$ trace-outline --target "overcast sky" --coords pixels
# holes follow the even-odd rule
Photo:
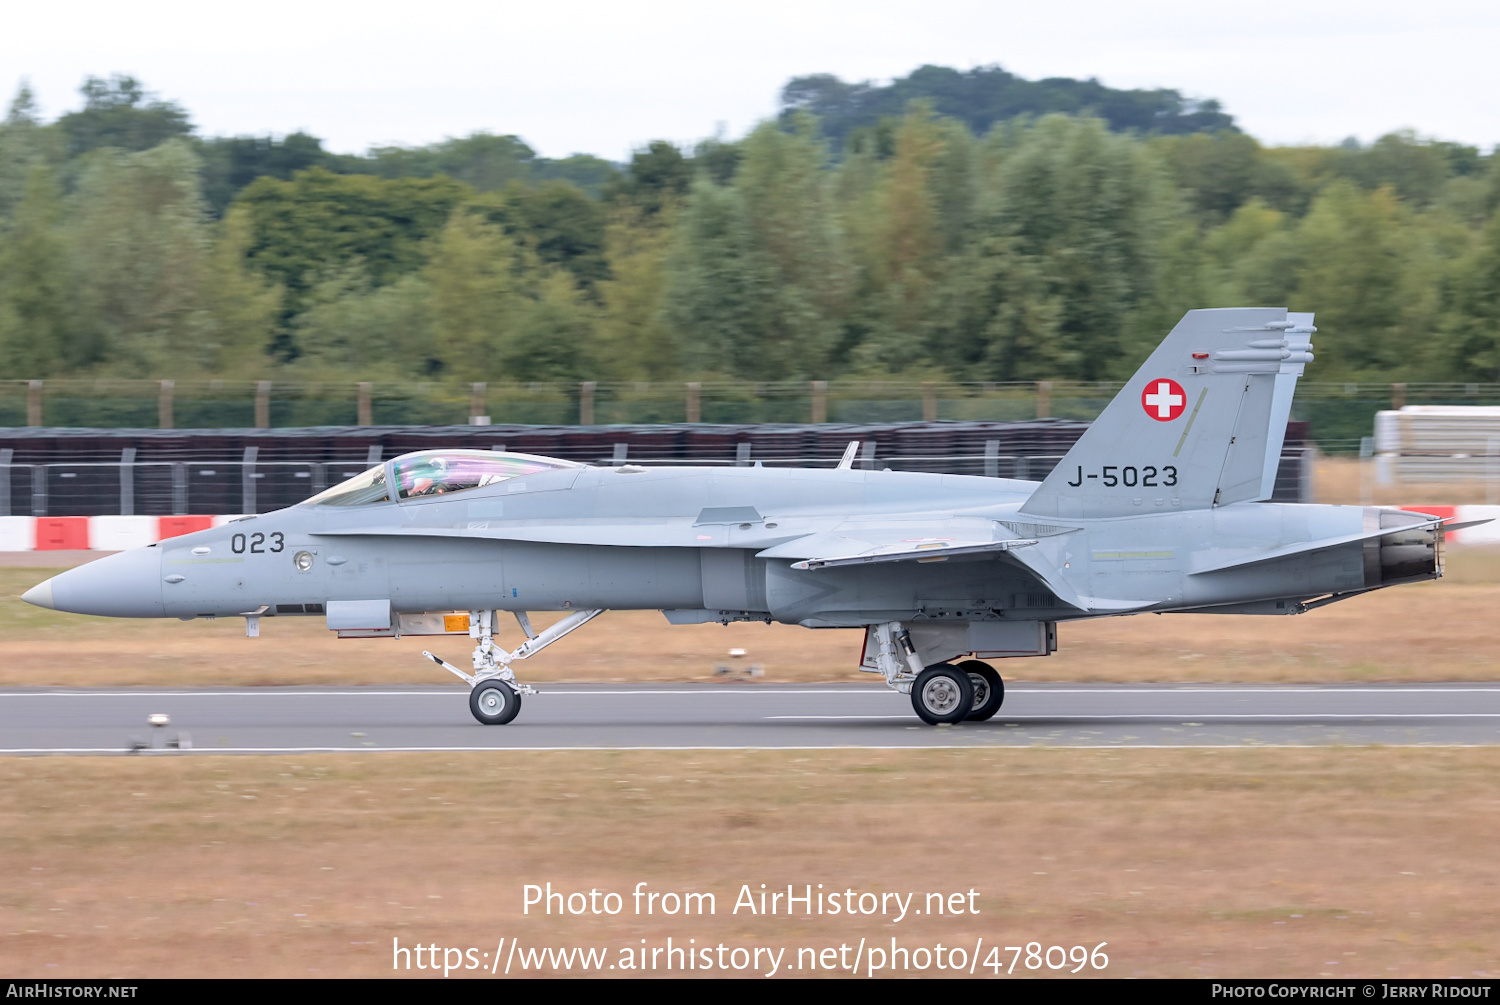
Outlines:
[[[314,133],[338,152],[361,152],[376,144],[420,144],[481,130],[519,135],[547,157],[585,151],[619,161],[653,137],[689,143],[721,131],[733,138],[776,111],[778,90],[792,76],[826,72],[851,80],[887,81],[925,63],[965,68],[996,63],[1024,77],[1096,77],[1113,88],[1174,87],[1191,97],[1217,97],[1246,131],[1268,143],[1333,143],[1351,135],[1367,141],[1400,127],[1491,149],[1500,139],[1500,4],[1475,0],[1260,0],[1250,3],[1191,0],[1054,0],[1050,3],[964,0],[760,0],[750,3],[661,0],[553,0],[545,3],[459,0],[329,2],[292,0],[226,5],[180,0],[75,0],[67,4],[14,4],[0,18],[0,88],[29,80],[48,119],[79,106],[78,86],[88,74],[131,73],[158,95],[183,105],[207,135]]]

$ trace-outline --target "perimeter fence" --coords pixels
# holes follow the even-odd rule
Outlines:
[[[441,426],[333,427],[285,430],[207,430],[15,428],[0,430],[0,516],[173,515],[259,513],[290,506],[385,459],[414,450],[437,448],[504,449],[596,464],[833,467],[853,440],[860,442],[855,467],[1039,480],[1048,474],[1088,426],[1087,422],[1050,419],[1021,422],[931,422],[927,423],[579,426]],[[1311,448],[1305,445],[1305,428],[1294,423],[1289,428],[1275,498],[1285,501],[1310,501]]]
[[[298,428],[329,425],[418,426],[496,423],[553,426],[758,423],[859,424],[931,421],[1010,422],[1044,418],[1090,421],[1121,389],[1121,382],[827,381],[576,382],[492,383],[422,382],[173,381],[99,379],[61,379],[41,381],[0,381],[0,427],[161,428]],[[1325,451],[1357,453],[1360,437],[1370,436],[1375,412],[1408,404],[1500,404],[1500,384],[1301,382],[1294,402],[1293,419],[1306,423]]]

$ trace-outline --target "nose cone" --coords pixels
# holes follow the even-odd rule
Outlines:
[[[49,579],[25,592],[22,596],[23,601],[39,607],[55,610],[52,595],[52,580]]]
[[[144,546],[88,563],[62,573],[34,587],[23,595],[22,599],[37,606],[73,613],[114,617],[164,617],[161,548]]]

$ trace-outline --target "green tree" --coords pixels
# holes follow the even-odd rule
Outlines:
[[[69,201],[68,250],[74,311],[66,361],[74,367],[103,363],[111,373],[134,375],[171,375],[192,372],[207,364],[205,332],[209,325],[201,289],[209,242],[199,184],[199,162],[183,141],[170,141],[147,151],[131,154],[111,149],[95,150],[84,167],[77,191]]]
[[[436,240],[425,274],[431,293],[429,310],[432,318],[433,344],[428,357],[428,369],[477,374],[474,380],[504,376],[502,361],[512,347],[522,300],[519,251],[500,225],[488,222],[478,213],[461,211],[453,214]]]
[[[447,140],[424,147],[378,147],[371,149],[366,159],[369,171],[383,178],[427,178],[443,175],[462,182],[481,192],[501,189],[512,183],[530,181],[537,161],[536,152],[518,137],[478,132],[464,138]]]
[[[762,124],[743,141],[741,158],[732,183],[743,210],[753,268],[768,274],[771,286],[760,308],[764,316],[763,373],[780,371],[785,379],[820,374],[838,340],[840,315],[846,310],[852,279],[837,219],[826,150],[811,118],[802,118],[793,132],[782,131],[769,123]]]
[[[606,230],[605,254],[609,278],[598,284],[601,311],[592,354],[601,380],[669,380],[680,376],[683,359],[676,332],[664,319],[668,278],[667,264],[673,241],[674,211],[647,219],[639,208],[626,204],[615,208]]]
[[[236,201],[248,214],[252,237],[247,254],[251,262],[272,281],[285,287],[284,320],[299,312],[314,282],[358,259],[375,285],[383,285],[420,269],[427,259],[426,241],[440,231],[456,206],[474,194],[467,186],[447,178],[385,180],[368,176],[340,176],[321,168],[311,168],[286,181],[263,177],[247,187]],[[283,356],[295,357],[294,341],[280,346]]]
[[[1478,150],[1458,144],[1422,139],[1409,129],[1380,137],[1368,148],[1351,145],[1340,148],[1338,157],[1340,174],[1369,190],[1389,185],[1403,199],[1418,207],[1424,207],[1437,200],[1450,177],[1473,172],[1478,168]]]
[[[1295,223],[1286,215],[1255,198],[1237,209],[1229,219],[1206,234],[1200,246],[1200,266],[1206,305],[1215,306],[1282,306],[1291,302],[1304,257],[1292,228]]]
[[[858,259],[861,271],[856,299],[862,306],[861,342],[854,350],[854,359],[865,369],[905,370],[925,360],[933,299],[942,282],[946,255],[940,201],[933,182],[936,170],[944,158],[947,136],[928,108],[918,104],[901,119],[893,134],[893,153],[867,179],[857,216]]]
[[[52,173],[44,164],[32,167],[22,199],[0,241],[0,357],[6,376],[14,378],[41,378],[53,374],[69,357],[67,331],[69,294],[66,251],[60,230],[62,211],[60,189]]]
[[[1202,220],[1211,223],[1223,222],[1250,197],[1255,188],[1260,148],[1253,138],[1237,132],[1220,132],[1212,134],[1201,133],[1160,139],[1158,144],[1179,188]]]
[[[247,137],[213,138],[201,142],[198,149],[203,161],[203,184],[205,197],[213,215],[220,216],[239,192],[261,176],[288,181],[298,172],[316,166],[328,167],[337,164],[338,159],[322,149],[322,140],[300,131],[278,139],[271,137]]]
[[[771,339],[771,313],[765,308],[774,296],[774,275],[769,263],[756,251],[743,199],[738,191],[701,178],[696,182],[681,218],[669,263],[669,280],[664,315],[681,347],[681,367],[688,373],[778,380],[790,376],[766,351]]]
[[[526,187],[514,182],[502,191],[475,200],[473,205],[482,211],[487,219],[500,225],[511,239],[526,246],[541,262],[569,269],[578,284],[589,290],[607,274],[604,250],[606,215],[604,207],[567,181],[552,181],[536,187]]]
[[[1291,306],[1317,311],[1318,374],[1323,379],[1376,379],[1418,361],[1420,348],[1409,335],[1431,324],[1435,305],[1418,284],[1411,283],[1425,249],[1407,208],[1390,187],[1364,193],[1347,182],[1334,182],[1317,198],[1295,233],[1300,262]]]
[[[627,173],[612,180],[604,189],[604,198],[608,201],[624,200],[635,205],[648,215],[653,215],[682,200],[688,194],[695,173],[693,164],[676,146],[666,141],[656,140],[649,143],[645,149],[636,151],[633,155]]]
[[[358,261],[332,268],[311,290],[305,309],[294,319],[294,334],[301,354],[294,365],[299,378],[347,381],[357,376],[381,379],[408,379],[436,372],[431,335],[432,326],[431,291],[422,274],[407,275],[385,285],[375,286]]]
[[[559,380],[575,381],[594,372],[592,353],[596,320],[594,310],[580,291],[571,274],[564,269],[548,268],[543,270],[521,315],[516,333],[500,360],[503,378],[524,381]]]
[[[1445,285],[1445,308],[1443,322],[1443,347],[1448,357],[1448,371],[1444,376],[1476,381],[1500,381],[1500,214],[1495,214],[1477,234],[1471,250],[1455,262]]]
[[[251,239],[251,224],[247,212],[241,207],[226,215],[217,226],[211,252],[206,263],[203,287],[203,303],[212,324],[204,342],[209,354],[205,364],[209,372],[245,375],[268,373],[273,361],[270,355],[284,291],[248,264],[247,253]]]
[[[80,89],[85,101],[82,110],[62,115],[56,123],[67,138],[68,155],[74,157],[106,146],[132,152],[145,151],[174,138],[186,138],[194,131],[187,114],[179,105],[152,97],[134,77],[116,74],[107,81],[90,75]]]
[[[455,213],[438,238],[425,274],[431,291],[434,369],[468,379],[507,380],[575,380],[588,373],[594,315],[569,271],[539,261],[531,251],[510,238],[502,226],[486,221],[474,206]]]
[[[1117,91],[1092,80],[1062,78],[1028,81],[993,65],[963,71],[927,64],[885,86],[868,81],[850,85],[829,73],[794,78],[784,87],[781,98],[783,122],[799,111],[812,113],[824,121],[827,134],[840,144],[855,130],[875,125],[882,118],[897,118],[914,101],[925,101],[938,113],[962,123],[975,133],[982,133],[999,123],[1020,117],[1058,113],[1099,116],[1114,130],[1173,134],[1234,129],[1233,118],[1223,112],[1217,100],[1192,101],[1173,89]]]
[[[1057,377],[1091,380],[1127,373],[1137,363],[1144,345],[1161,335],[1162,314],[1174,309],[1157,302],[1164,239],[1176,229],[1176,202],[1164,169],[1138,140],[1110,134],[1101,121],[1051,116],[1027,129],[997,173],[997,188],[987,200],[981,236],[958,289],[980,300],[958,312],[965,321],[943,339],[958,351],[947,356],[954,368],[975,366],[993,380]]]

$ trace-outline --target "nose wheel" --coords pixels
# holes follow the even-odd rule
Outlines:
[[[498,725],[508,723],[515,718],[521,708],[521,695],[503,680],[491,679],[482,681],[473,687],[470,696],[470,707],[474,716],[482,725]]]

